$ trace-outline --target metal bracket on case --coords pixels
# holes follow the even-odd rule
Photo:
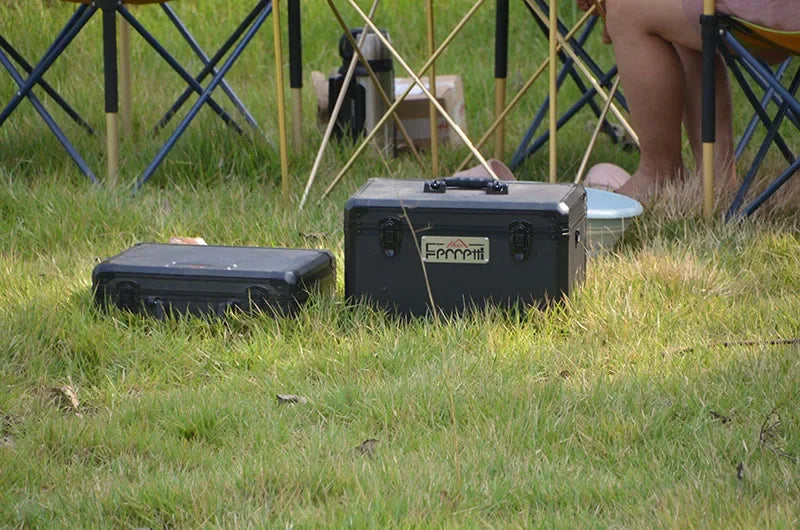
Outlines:
[[[508,184],[504,182],[497,180],[492,180],[488,185],[487,183],[486,192],[487,194],[508,195]]]
[[[402,239],[402,225],[400,219],[396,218],[388,218],[380,221],[378,233],[382,252],[388,257],[394,257],[399,250]]]
[[[517,221],[509,224],[509,243],[512,254],[517,261],[524,261],[528,256],[532,245],[533,233],[533,229],[531,223],[524,221]]]
[[[424,182],[424,193],[445,193],[447,189],[447,184],[445,180],[439,179]]]

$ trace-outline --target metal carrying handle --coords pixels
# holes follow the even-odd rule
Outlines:
[[[485,190],[487,194],[508,195],[508,183],[493,179],[489,177],[448,177],[424,182],[424,193],[445,193],[448,187],[455,188]]]

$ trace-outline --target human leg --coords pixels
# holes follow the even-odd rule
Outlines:
[[[673,0],[607,0],[608,29],[613,42],[620,73],[631,113],[633,125],[640,137],[641,153],[639,166],[632,179],[621,188],[620,192],[644,200],[659,183],[684,176],[685,172],[681,155],[681,124],[687,102],[686,86],[687,82],[681,58],[674,44],[696,50],[701,48],[700,36],[689,24],[681,3]]]

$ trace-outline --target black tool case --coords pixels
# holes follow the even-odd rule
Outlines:
[[[291,315],[306,301],[312,291],[333,293],[335,284],[335,260],[330,252],[322,250],[212,246],[203,246],[141,243],[95,266],[92,277],[95,299],[103,307],[110,303],[133,312],[147,314],[163,320],[170,313],[223,316],[230,309],[247,311],[260,310],[274,314]]]
[[[491,303],[503,306],[538,305],[569,295],[585,275],[586,191],[579,185],[492,181],[486,179],[452,178],[431,181],[370,179],[346,202],[344,220],[345,244],[345,296],[352,301],[366,299],[378,306],[400,314],[419,315],[430,311],[428,284],[437,310],[450,313]]]

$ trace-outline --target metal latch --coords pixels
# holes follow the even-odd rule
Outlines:
[[[532,242],[533,236],[533,229],[530,223],[523,221],[518,221],[511,224],[509,228],[509,242],[511,251],[515,259],[519,261],[525,260],[528,256]]]
[[[139,289],[137,283],[124,281],[119,283],[117,286],[117,303],[118,307],[131,311],[135,311],[140,309],[139,302]]]
[[[393,257],[399,250],[402,237],[401,222],[398,218],[388,218],[380,221],[378,234],[382,252],[388,257]]]

